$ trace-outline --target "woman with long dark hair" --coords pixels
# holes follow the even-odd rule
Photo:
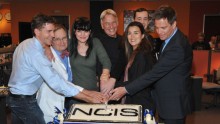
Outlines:
[[[96,74],[96,64],[99,60],[103,67],[101,79],[106,80],[108,80],[110,73],[111,63],[109,58],[103,46],[100,41],[96,38],[93,38],[92,35],[91,27],[91,23],[89,19],[85,17],[78,17],[74,22],[72,26],[72,31],[71,38],[69,46],[70,58],[70,62],[72,70],[73,76],[73,80],[74,84],[78,85],[86,89],[97,91],[99,91],[98,82],[98,80]],[[81,101],[76,101],[76,99],[75,98],[75,103],[79,102],[83,102]]]
[[[131,22],[127,27],[124,34],[123,39],[123,40],[125,44],[125,48],[127,60],[128,62],[125,71],[124,82],[123,86],[124,85],[126,81],[132,81],[139,77],[143,74],[148,71],[152,68],[154,64],[154,60],[152,52],[152,46],[151,46],[149,41],[145,38],[145,31],[143,25],[139,22]],[[155,108],[153,100],[151,95],[151,91],[152,87],[148,87],[132,96],[126,95],[124,103],[127,104],[138,104],[142,105],[143,110],[143,114],[146,108],[155,112]]]

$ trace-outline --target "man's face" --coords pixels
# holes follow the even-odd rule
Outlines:
[[[117,18],[112,15],[108,14],[110,15],[105,15],[101,22],[101,24],[102,28],[107,35],[111,37],[116,37],[117,30],[118,26],[118,22]]]
[[[52,43],[53,48],[61,52],[62,52],[67,49],[68,40],[67,35],[67,34],[64,29],[60,28],[61,29],[56,30],[54,33],[55,36]]]
[[[198,36],[198,40],[199,42],[203,42],[204,41],[204,37],[202,36]]]
[[[211,36],[210,41],[214,43],[217,39],[217,37],[215,36]]]
[[[43,46],[47,45],[51,45],[52,43],[52,42],[54,35],[54,31],[55,27],[54,24],[50,23],[46,23],[41,29],[36,29],[34,30],[35,32],[36,37],[40,42],[42,45]]]
[[[136,17],[135,15],[134,21],[136,21],[142,23],[142,24],[144,27],[146,29],[149,23],[148,12],[147,11],[143,11],[141,12],[136,12]]]
[[[172,34],[174,31],[176,27],[176,21],[174,21],[174,22],[171,26],[171,23],[170,25],[167,19],[165,18],[161,18],[163,19],[155,20],[155,27],[156,31],[158,34],[161,40],[165,40],[169,38]]]

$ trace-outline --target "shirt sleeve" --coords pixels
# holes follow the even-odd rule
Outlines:
[[[94,43],[94,47],[96,51],[96,54],[99,60],[102,65],[103,68],[105,69],[109,69],[110,72],[111,70],[111,62],[108,56],[106,51],[103,46],[99,40],[100,39],[94,38],[93,43]]]
[[[50,61],[43,55],[39,53],[38,53],[33,56],[32,55],[30,61],[32,64],[33,68],[37,69],[36,70],[42,77],[49,86],[57,92],[64,94],[67,97],[69,97],[77,95],[82,89],[78,88],[70,83],[57,73],[55,69],[52,68],[52,65]]]
[[[77,88],[80,92],[82,92],[84,88],[83,88],[79,86],[69,82],[72,86],[73,84],[73,87]]]

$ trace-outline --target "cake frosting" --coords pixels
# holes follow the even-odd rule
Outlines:
[[[122,122],[137,123],[141,123],[142,121],[142,109],[141,105],[137,105],[121,104],[111,104],[106,106],[105,104],[73,104],[69,112],[65,121],[72,122]]]

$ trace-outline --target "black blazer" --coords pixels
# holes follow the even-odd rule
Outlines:
[[[133,81],[125,86],[126,89],[130,95],[134,94],[154,83],[154,88],[155,88],[152,92],[153,96],[155,100],[159,116],[165,119],[181,119],[186,116],[187,113],[191,111],[190,98],[190,84],[189,79],[191,70],[192,62],[192,50],[188,40],[183,33],[178,30],[177,31],[166,46],[160,56],[158,62],[154,66],[152,70],[146,73],[139,78]]]
[[[154,63],[153,57],[150,53],[148,54],[144,54],[143,52],[139,52],[135,57],[133,62],[129,69],[128,70],[128,80],[131,81],[132,81],[136,79],[142,75],[146,72],[147,72],[152,69],[152,67]],[[151,93],[152,87],[147,87],[140,91],[139,91],[133,95],[129,95],[129,93],[126,97],[126,99],[125,103],[128,104],[138,104],[142,105],[143,110],[147,109],[152,110],[155,112],[155,107],[154,102],[152,98]]]

